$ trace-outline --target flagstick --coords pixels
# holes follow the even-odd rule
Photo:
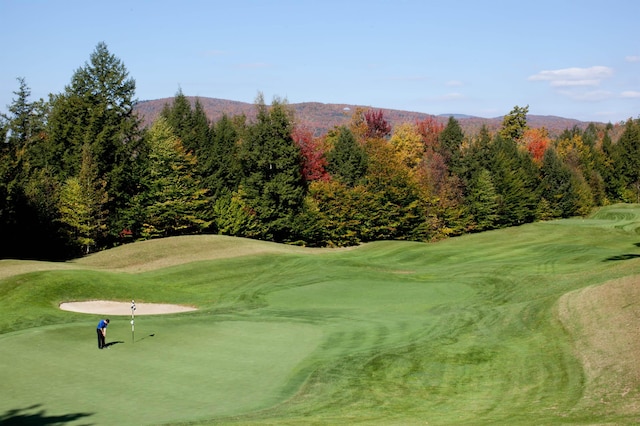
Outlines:
[[[134,321],[136,306],[135,307],[135,302],[136,301],[132,300],[131,309],[131,323],[132,339],[132,343],[135,343],[134,332]]]

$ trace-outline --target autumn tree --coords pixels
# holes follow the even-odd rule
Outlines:
[[[61,189],[60,194],[59,208],[61,216],[60,221],[63,225],[68,235],[70,242],[80,247],[84,253],[89,253],[90,247],[95,244],[95,239],[91,237],[95,230],[91,223],[92,216],[90,202],[82,188],[77,177],[71,177],[66,180]]]
[[[327,171],[327,161],[319,139],[314,138],[312,130],[308,126],[298,125],[294,127],[292,135],[293,140],[298,146],[302,155],[302,172],[304,179],[308,182],[319,180],[328,180],[330,177]]]
[[[437,149],[439,144],[439,137],[444,128],[445,127],[443,123],[439,122],[437,118],[432,116],[429,116],[424,119],[416,123],[418,133],[421,135],[423,144],[424,146],[424,150],[429,150],[433,151]]]
[[[525,130],[522,137],[522,141],[527,150],[531,155],[533,159],[537,164],[541,164],[544,153],[551,142],[546,128],[530,128]]]
[[[415,178],[422,198],[429,207],[428,215],[438,223],[438,234],[442,237],[461,234],[467,226],[464,216],[463,193],[463,183],[459,175],[451,173],[444,156],[440,152],[426,151],[424,159],[417,171]]]
[[[368,126],[365,118],[365,114],[367,110],[362,107],[356,107],[351,116],[348,126],[346,126],[352,133],[358,142],[362,143],[367,138]]]
[[[429,200],[431,215],[437,217],[440,225],[442,235],[460,235],[467,227],[467,221],[464,210],[464,182],[462,178],[462,153],[461,149],[464,138],[464,134],[458,122],[454,117],[449,117],[447,124],[437,137],[438,143],[432,148],[427,149],[419,170],[416,177],[419,183],[424,200]]]
[[[396,127],[389,141],[394,148],[397,156],[409,169],[414,170],[420,163],[423,159],[425,148],[423,138],[418,129],[417,125],[409,123],[403,123]]]
[[[102,210],[107,201],[106,182],[99,177],[97,167],[92,154],[90,144],[84,144],[82,151],[82,157],[79,175],[67,178],[62,186],[60,194],[60,221],[72,244],[80,249],[78,254],[88,254],[95,245],[97,241],[104,237],[106,226],[106,212]]]
[[[375,138],[379,139],[386,138],[391,132],[391,126],[384,117],[384,114],[382,110],[375,111],[371,109],[364,113],[364,118],[366,125],[365,139]]]
[[[409,238],[413,229],[417,227],[422,219],[419,190],[414,177],[414,171],[408,167],[403,158],[392,144],[383,139],[375,138],[368,141],[367,146],[368,165],[365,186],[369,192],[375,196],[374,200],[378,203],[370,205],[377,210],[369,216],[370,229],[376,237],[367,240],[386,238],[388,239]]]

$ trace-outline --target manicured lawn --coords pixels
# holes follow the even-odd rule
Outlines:
[[[606,207],[591,218],[546,222],[456,238],[433,244],[405,242],[378,242],[347,250],[308,249],[219,236],[184,237],[133,244],[60,265],[0,260],[0,418],[45,423],[54,420],[68,424],[155,424],[189,422],[196,424],[473,424],[638,423],[640,415],[640,375],[625,348],[640,324],[640,300],[635,292],[624,303],[595,304],[609,286],[595,287],[627,276],[624,289],[631,289],[640,270],[640,205]],[[100,316],[59,311],[59,302],[90,299],[189,304],[199,307],[198,312],[137,318],[134,343],[128,317],[111,317],[107,340],[116,343],[106,350],[98,351],[94,330]],[[592,338],[598,331],[594,306],[599,306],[598,318],[615,318],[622,309],[639,315],[625,316],[625,325],[606,320],[614,346],[601,368],[585,368],[603,359],[603,347]],[[597,398],[596,386],[609,388],[604,403]]]

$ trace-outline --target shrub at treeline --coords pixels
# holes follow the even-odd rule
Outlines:
[[[0,124],[0,257],[62,259],[136,240],[185,234],[216,233],[313,246],[342,246],[383,239],[430,241],[450,236],[522,224],[527,222],[587,214],[592,207],[613,202],[637,202],[640,191],[640,120],[631,119],[621,126],[591,124],[584,130],[571,128],[552,140],[544,129],[530,129],[526,121],[527,107],[516,107],[505,116],[501,130],[491,135],[485,127],[476,135],[465,135],[453,116],[445,126],[432,119],[390,127],[381,111],[355,110],[348,126],[337,127],[318,138],[302,123],[297,123],[285,101],[275,100],[267,107],[260,94],[256,102],[257,116],[252,122],[243,116],[225,116],[211,124],[198,101],[193,106],[180,91],[150,128],[144,129],[134,111],[135,84],[121,61],[100,42],[86,64],[76,71],[62,94],[51,95],[48,101],[29,101],[30,91],[23,78]]]

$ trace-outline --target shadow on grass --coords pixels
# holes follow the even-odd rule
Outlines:
[[[103,346],[105,347],[109,347],[117,344],[124,343],[124,341],[115,341],[107,343]]]
[[[153,333],[136,340],[138,342],[150,337],[154,337],[155,335],[155,333]]]
[[[612,256],[605,259],[605,261],[615,261],[628,260],[638,258],[640,258],[640,254],[621,254],[623,255]]]
[[[61,415],[47,415],[41,404],[36,404],[31,406],[19,409],[15,409],[9,410],[2,414],[0,414],[0,424],[5,425],[48,425],[69,423],[84,417],[88,417],[92,415],[91,413],[73,413]]]

